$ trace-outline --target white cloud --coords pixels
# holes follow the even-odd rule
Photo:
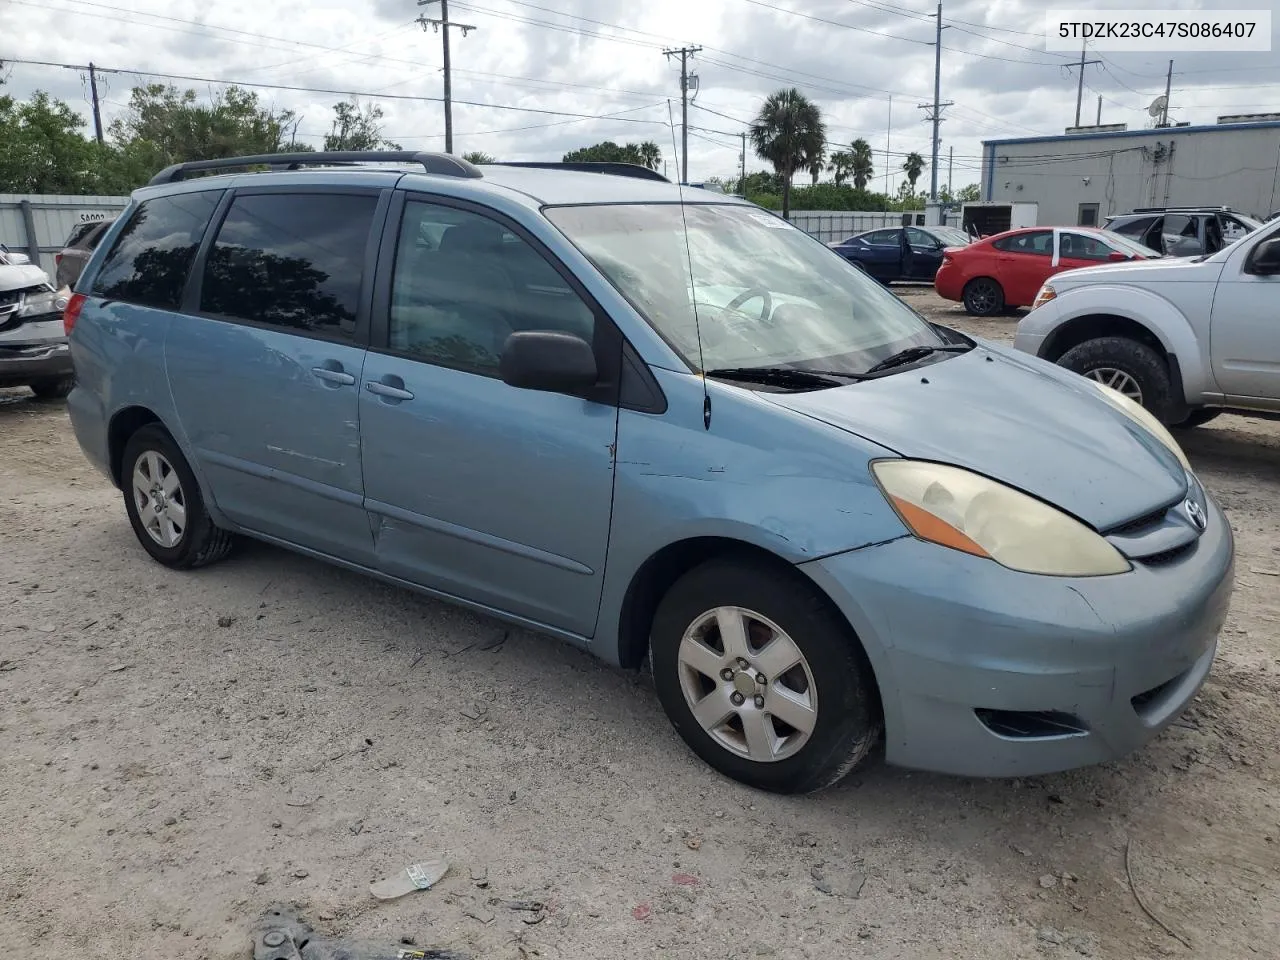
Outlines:
[[[597,141],[654,139],[674,161],[666,101],[679,122],[678,68],[661,53],[663,45],[700,44],[705,48],[695,61],[702,88],[691,114],[691,178],[730,174],[738,167],[736,136],[770,90],[794,85],[822,103],[833,141],[865,136],[876,150],[884,150],[892,96],[892,151],[929,153],[929,130],[917,105],[931,100],[933,87],[932,6],[923,0],[608,0],[451,0],[451,19],[478,27],[466,37],[453,34],[454,97],[461,101],[594,116],[629,111],[613,120],[589,120],[457,104],[454,110],[455,148],[525,159],[556,159],[567,150]],[[413,23],[419,15],[438,16],[439,3],[420,9],[414,0],[212,0],[197,14],[161,0],[9,0],[0,10],[0,59],[48,60],[207,78],[372,93],[386,112],[384,133],[410,147],[443,148],[441,104],[388,97],[440,97],[442,93],[440,36]],[[978,181],[982,139],[1059,132],[1075,118],[1076,77],[1064,57],[1044,52],[1042,6],[1031,0],[956,0],[945,5],[942,96],[956,102],[943,125],[942,179],[949,149],[954,150],[956,186]],[[1261,112],[1280,104],[1280,54],[1177,54],[1172,112],[1176,119],[1212,123],[1219,113]],[[1145,125],[1147,104],[1163,90],[1167,56],[1141,53],[1104,55],[1105,64],[1087,67],[1083,114],[1091,122],[1103,94],[1103,121]],[[88,87],[77,71],[13,64],[6,89],[19,97],[41,88],[72,102],[88,117]],[[263,98],[302,116],[299,135],[318,146],[340,94],[263,88]],[[101,80],[105,121],[121,112],[137,76],[107,73]],[[1125,6],[1217,7],[1217,3],[1127,0]],[[1114,8],[1104,0],[1072,0],[1070,7]],[[176,81],[206,94],[217,85]]]

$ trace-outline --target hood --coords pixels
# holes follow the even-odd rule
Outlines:
[[[23,289],[34,286],[49,284],[49,279],[42,269],[33,265],[18,265],[0,264],[0,292]]]
[[[1047,362],[983,344],[969,352],[872,380],[837,388],[804,393],[760,394],[770,401],[845,430],[908,457],[956,465],[987,476],[1047,501],[1101,531],[1141,517],[1186,495],[1187,477],[1176,457],[1155,438],[1109,404],[1086,381]]]
[[[1202,281],[1221,272],[1221,264],[1208,261],[1195,262],[1197,258],[1177,257],[1160,257],[1074,268],[1051,276],[1048,281],[1057,286],[1061,283],[1112,281],[1121,283],[1138,282],[1154,279],[1164,282],[1193,281]]]

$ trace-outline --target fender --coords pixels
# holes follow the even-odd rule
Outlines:
[[[1120,283],[1093,283],[1061,290],[1056,299],[1027,315],[1019,332],[1041,337],[1037,355],[1043,357],[1057,352],[1054,343],[1075,321],[1088,317],[1107,316],[1127,319],[1143,327],[1157,340],[1171,359],[1171,374],[1180,384],[1187,403],[1197,405],[1204,402],[1205,394],[1217,391],[1210,372],[1207,344],[1209,311],[1216,282],[1199,284],[1175,284],[1183,294],[1193,285],[1203,287],[1203,309],[1198,311],[1205,327],[1202,338],[1185,314],[1169,300],[1147,289]]]

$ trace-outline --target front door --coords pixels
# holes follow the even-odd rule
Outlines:
[[[365,358],[366,296],[373,279],[364,275],[379,198],[378,192],[283,192],[271,190],[235,195],[207,254],[191,304],[191,315],[174,319],[166,343],[168,378],[182,427],[209,482],[214,501],[230,519],[253,531],[369,566],[372,562],[372,537],[364,507],[359,450],[358,387]]]
[[[1220,390],[1232,401],[1265,409],[1280,410],[1280,275],[1253,275],[1245,270],[1248,258],[1246,251],[1240,250],[1225,265],[1214,294],[1211,318],[1211,352],[1214,375]],[[1259,244],[1252,237],[1249,242],[1250,251]],[[1266,236],[1280,236],[1280,231],[1266,231]]]
[[[861,236],[866,245],[866,254],[859,259],[867,272],[874,278],[889,281],[902,278],[902,228],[890,228],[871,232]]]
[[[906,249],[908,256],[904,257],[904,273],[907,279],[926,281],[933,281],[941,264],[943,247],[938,240],[924,231],[914,227],[905,228]]]
[[[375,301],[373,344],[364,370],[360,407],[366,504],[373,522],[378,566],[393,576],[582,636],[593,634],[600,600],[611,515],[618,407],[577,397],[512,388],[498,378],[498,363],[506,338],[517,329],[557,330],[574,333],[603,346],[608,320],[597,315],[539,247],[516,228],[470,206],[411,196],[395,211],[381,261],[394,261],[386,292]]]

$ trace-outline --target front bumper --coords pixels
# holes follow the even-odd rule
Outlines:
[[[1124,756],[1152,739],[1183,711],[1207,679],[1233,588],[1234,541],[1224,514],[1209,500],[1209,524],[1193,548],[1167,563],[1137,564],[1131,573],[1097,578],[1055,578],[1016,573],[993,562],[952,551],[910,537],[800,565],[838,604],[862,639],[878,678],[885,716],[888,763],[968,777],[1034,775],[1074,768]]]
[[[68,346],[65,338],[54,341],[18,342],[0,341],[0,387],[27,385],[38,380],[62,378],[73,375],[73,366]]]

